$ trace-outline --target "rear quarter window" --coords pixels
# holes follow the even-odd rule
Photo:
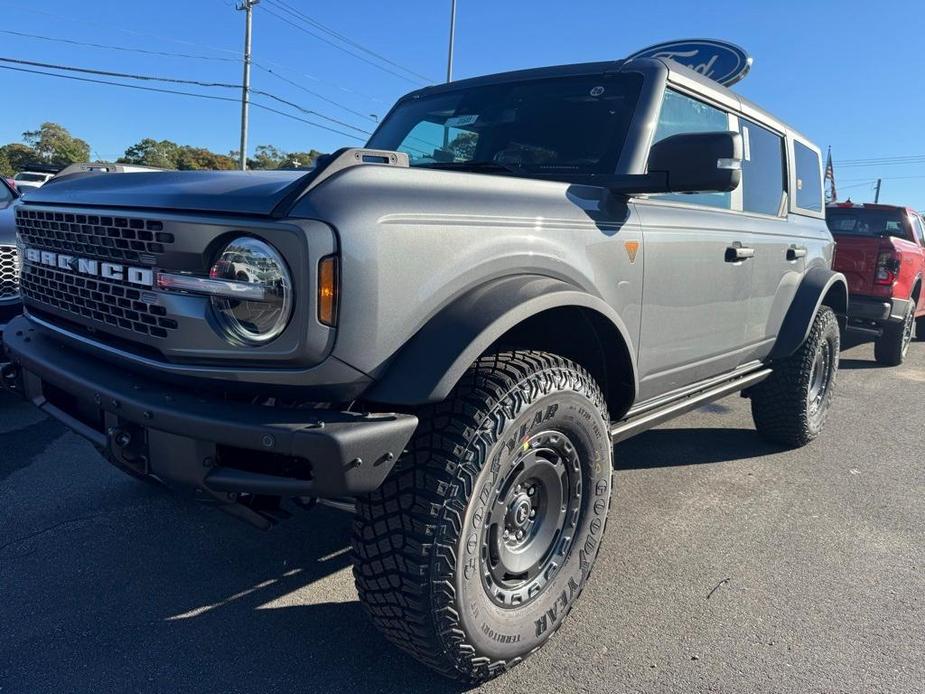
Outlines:
[[[796,182],[796,206],[802,209],[817,212],[823,212],[821,171],[819,155],[813,150],[796,140],[794,144]]]

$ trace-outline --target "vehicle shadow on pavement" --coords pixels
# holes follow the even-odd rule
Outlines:
[[[19,603],[16,625],[0,638],[0,680],[13,691],[165,691],[228,692],[297,691],[432,692],[462,691],[467,688],[440,677],[391,645],[373,628],[356,599],[349,573],[350,515],[322,507],[300,515],[265,534],[207,508],[193,507],[163,491],[140,489],[127,479],[114,495],[115,508],[99,516],[6,545],[0,553],[0,580],[10,586],[9,598]]]
[[[785,449],[762,440],[754,429],[708,428],[663,428],[650,430],[617,445],[614,449],[614,469],[619,470],[645,469],[717,463],[754,458],[780,452]]]

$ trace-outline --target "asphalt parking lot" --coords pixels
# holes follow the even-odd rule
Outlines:
[[[511,673],[482,687],[488,692],[923,692],[925,682],[925,343],[918,341],[904,367],[876,368],[869,344],[844,351],[834,412],[822,437],[806,449],[789,453],[762,443],[753,432],[746,401],[731,397],[620,445],[613,511],[594,577],[566,625],[546,648]],[[347,514],[317,508],[265,534],[207,508],[191,505],[109,468],[86,442],[11,397],[0,394],[0,692],[248,691],[436,692],[462,690],[390,647],[367,623],[354,592],[349,566]]]

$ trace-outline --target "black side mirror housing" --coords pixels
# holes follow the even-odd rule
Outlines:
[[[728,192],[736,189],[740,183],[743,152],[742,139],[740,133],[729,131],[716,132],[687,133],[671,136],[652,145],[648,160],[648,174],[614,176],[605,184],[612,192],[629,195],[648,193],[677,193]]]
[[[743,149],[741,134],[734,132],[682,133],[662,140],[651,147],[648,162],[649,173],[663,172],[667,174],[667,192],[687,193],[704,192],[728,192],[737,188],[741,180]]]

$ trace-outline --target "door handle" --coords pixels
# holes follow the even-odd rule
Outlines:
[[[752,248],[744,247],[737,243],[726,248],[725,257],[725,262],[729,262],[733,263],[742,261],[754,257],[756,251]]]
[[[787,249],[786,257],[788,261],[795,261],[806,256],[807,252],[806,248],[793,246]]]

